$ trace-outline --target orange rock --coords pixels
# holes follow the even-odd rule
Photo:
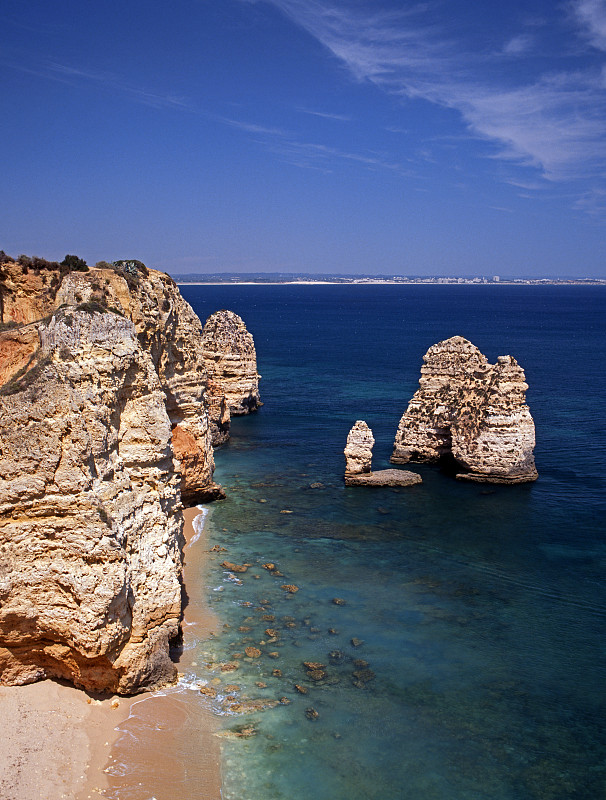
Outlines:
[[[225,561],[220,565],[224,568],[232,572],[241,573],[245,573],[248,569],[248,565],[240,565],[234,564],[228,561]]]

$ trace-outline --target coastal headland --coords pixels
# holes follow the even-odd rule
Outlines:
[[[201,530],[192,533],[192,517],[201,516],[196,509],[183,513],[183,505],[224,497],[223,489],[214,482],[213,433],[219,413],[224,441],[228,438],[230,415],[251,413],[260,403],[254,344],[241,319],[227,311],[204,338],[202,324],[170,277],[136,261],[102,262],[91,268],[74,255],[60,263],[22,256],[15,260],[0,252],[0,704],[10,725],[4,738],[0,766],[3,799],[121,796],[120,780],[134,781],[139,768],[145,798],[154,782],[178,782],[179,759],[174,754],[174,735],[192,725],[207,754],[195,783],[208,786],[207,797],[219,797],[218,753],[210,737],[210,713],[192,720],[179,698],[184,690],[178,659],[186,663],[183,632],[203,638],[212,624],[201,597],[183,613],[194,589],[184,588],[188,569],[197,577],[202,567],[193,554],[201,552]],[[212,353],[212,379],[208,374],[204,352]],[[121,756],[125,743],[143,748]],[[163,737],[153,758],[154,735]],[[119,754],[108,755],[114,741]]]

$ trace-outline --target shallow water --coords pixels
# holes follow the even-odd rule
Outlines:
[[[601,287],[388,286],[304,287],[181,287],[201,319],[223,306],[240,313],[256,340],[264,406],[257,414],[232,421],[232,441],[216,453],[217,479],[225,485],[229,498],[212,506],[210,542],[227,550],[213,555],[204,575],[210,603],[226,627],[217,639],[193,644],[199,678],[238,685],[234,698],[288,699],[289,703],[245,716],[224,715],[224,732],[237,735],[246,724],[256,735],[222,738],[225,800],[404,800],[535,800],[606,797],[606,737],[604,730],[606,655],[604,500],[606,293]],[[456,482],[433,467],[414,465],[424,483],[405,489],[344,487],[342,447],[355,419],[366,419],[375,435],[374,469],[387,466],[397,423],[417,385],[422,355],[430,345],[453,334],[465,335],[493,361],[500,354],[513,354],[525,369],[529,386],[528,399],[537,427],[537,483],[520,486],[486,486]],[[252,566],[234,581],[220,565],[223,559]],[[310,680],[302,662],[325,664],[323,680]],[[206,671],[204,664],[238,661],[236,672]],[[284,576],[272,576],[262,565],[273,561]],[[259,647],[261,657],[246,657],[249,646]],[[299,587],[294,595],[280,587],[287,583]],[[264,631],[276,628],[275,642]]]

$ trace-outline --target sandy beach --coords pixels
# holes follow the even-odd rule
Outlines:
[[[130,698],[99,698],[70,686],[48,680],[22,687],[0,687],[0,715],[4,723],[0,749],[0,800],[93,800],[98,797],[134,800],[172,800],[186,797],[184,783],[195,787],[198,800],[221,800],[220,755],[218,741],[214,734],[217,722],[211,712],[192,714],[190,705],[183,702],[183,689],[179,686]],[[185,637],[205,638],[216,629],[216,618],[205,610],[203,588],[196,579],[207,552],[204,529],[194,532],[192,521],[201,513],[196,507],[184,511],[186,544],[184,574],[190,600],[184,619]],[[186,775],[181,756],[184,747],[195,748],[199,768],[195,776],[191,774],[191,761]],[[186,647],[177,668],[182,672],[193,666]]]

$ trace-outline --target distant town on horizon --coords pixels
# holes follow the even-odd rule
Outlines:
[[[433,284],[468,284],[481,285],[492,284],[515,285],[606,285],[606,278],[585,277],[565,278],[541,277],[543,278],[505,277],[494,275],[489,277],[467,276],[422,276],[376,275],[366,274],[354,275],[305,273],[223,272],[222,273],[188,274],[171,273],[175,281],[181,284],[238,284],[243,283],[266,284]]]

